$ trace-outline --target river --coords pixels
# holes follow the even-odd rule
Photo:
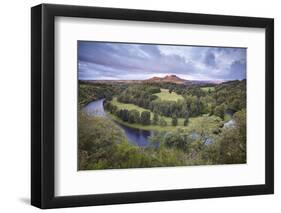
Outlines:
[[[123,129],[127,137],[130,142],[131,143],[140,147],[145,147],[150,145],[150,143],[148,139],[148,137],[152,135],[152,132],[150,131],[137,129],[126,126],[120,123],[114,122],[122,129]],[[104,99],[100,99],[89,103],[84,107],[84,110],[88,115],[93,116],[99,116],[106,117],[109,119],[110,119],[107,115],[104,109],[103,103],[104,101]]]
[[[101,99],[99,100],[93,101],[87,104],[84,108],[84,110],[88,115],[93,116],[99,116],[106,117],[106,115],[103,104],[104,100],[105,99]]]
[[[124,130],[125,134],[130,142],[131,143],[140,147],[144,147],[152,145],[151,144],[148,139],[148,138],[154,133],[150,131],[137,129],[126,126],[120,123],[114,121],[120,128]],[[84,111],[89,115],[92,116],[101,116],[110,119],[110,118],[106,113],[103,105],[104,99],[98,99],[100,100],[93,101],[89,103],[84,107]],[[233,123],[233,119],[226,123],[225,122],[225,127],[228,126],[232,127]],[[205,142],[205,144],[210,144],[214,142],[211,138],[207,138]],[[191,136],[191,138],[196,139],[200,136],[198,134],[194,132]]]

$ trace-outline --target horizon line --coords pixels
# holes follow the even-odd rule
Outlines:
[[[126,79],[77,79],[80,81],[148,81],[151,79],[128,79],[130,80]],[[242,81],[247,79],[245,78],[243,79],[222,79],[224,80],[220,79],[195,79],[191,80],[183,79],[181,80],[188,81],[220,81],[224,82],[231,81]]]

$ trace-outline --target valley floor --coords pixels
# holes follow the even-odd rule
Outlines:
[[[148,125],[144,125],[136,123],[132,124],[124,121],[122,120],[118,117],[108,112],[107,112],[110,117],[115,121],[124,125],[127,126],[138,129],[154,131],[175,131],[178,129],[183,129],[191,131],[195,130],[199,127],[197,126],[207,125],[208,128],[216,129],[222,126],[223,122],[219,117],[215,116],[211,116],[205,115],[192,118],[189,119],[189,124],[186,126],[184,126],[184,118],[178,118],[178,122],[177,126],[173,126],[172,123],[172,118],[164,116],[162,116],[167,123],[167,125],[165,126],[161,126],[158,124],[156,125],[152,124]],[[149,111],[151,114],[151,118],[153,118],[154,114],[154,113],[147,109],[142,108],[133,104],[129,104],[118,102],[116,98],[112,98],[114,99],[110,103],[114,105],[120,110],[121,109],[133,110],[134,109],[139,111],[140,113],[144,111]]]

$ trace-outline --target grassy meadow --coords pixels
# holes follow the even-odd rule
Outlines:
[[[201,87],[201,91],[202,90],[205,92],[214,92],[215,91],[215,87]]]
[[[219,128],[220,125],[222,125],[222,119],[214,115],[213,116],[203,115],[198,117],[192,118],[189,119],[190,124],[187,126],[184,125],[184,118],[180,118],[179,117],[177,126],[172,125],[172,119],[173,118],[164,116],[160,117],[162,118],[167,122],[167,126],[162,126],[158,124],[145,125],[139,124],[134,123],[134,124],[129,123],[124,121],[115,115],[109,112],[110,113],[108,113],[111,118],[117,122],[122,124],[133,128],[146,130],[157,131],[177,131],[177,129],[183,128],[190,131],[195,129],[196,126],[201,125],[212,125],[212,128]],[[127,104],[118,102],[116,97],[115,96],[111,102],[112,105],[117,106],[118,110],[124,109],[129,110],[136,110],[139,112],[148,111],[147,109],[137,106],[133,104]],[[168,97],[169,95],[174,96],[174,94],[169,93],[164,96]],[[154,113],[150,111],[149,112],[151,113],[151,117],[154,117]]]
[[[154,94],[159,97],[158,98],[161,100],[168,101],[174,101],[183,100],[183,97],[174,92],[169,92],[169,90],[167,89],[161,89],[161,92],[159,93]]]

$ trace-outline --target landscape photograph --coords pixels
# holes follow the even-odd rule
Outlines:
[[[122,43],[116,42],[83,41],[77,41],[78,103],[78,170],[120,169],[189,166],[243,164],[247,163],[246,146],[246,99],[247,49],[239,47],[221,47],[161,44]]]

